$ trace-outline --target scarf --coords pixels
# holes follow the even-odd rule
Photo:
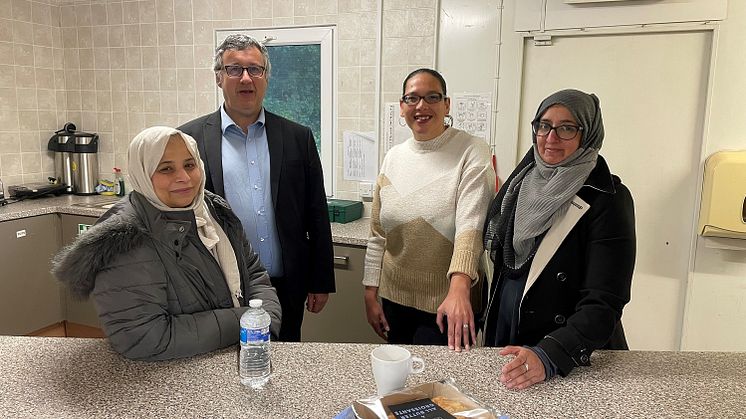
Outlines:
[[[168,127],[157,126],[143,130],[129,144],[127,170],[131,188],[144,196],[154,207],[163,212],[180,211],[190,210],[194,212],[198,236],[204,245],[216,259],[224,274],[235,307],[241,306],[238,299],[241,295],[240,278],[236,256],[228,238],[224,231],[211,215],[204,198],[206,176],[203,163],[200,158],[196,142],[192,137],[178,130]],[[185,144],[190,153],[194,158],[201,173],[201,178],[198,194],[190,205],[184,208],[173,208],[166,205],[159,199],[153,187],[151,177],[155,172],[169,142],[173,138],[180,138]]]
[[[599,100],[595,95],[569,89],[557,92],[549,96],[540,104],[532,123],[541,119],[548,108],[555,105],[564,105],[582,128],[582,139],[578,149],[560,163],[551,165],[544,162],[538,152],[536,134],[532,136],[533,146],[529,153],[533,154],[533,161],[516,174],[508,185],[501,205],[497,209],[498,201],[494,200],[489,212],[485,236],[485,244],[490,251],[490,256],[494,262],[497,251],[501,251],[504,265],[509,273],[523,273],[534,255],[543,236],[555,222],[565,214],[572,199],[582,186],[595,166],[599,150],[603,142],[604,132]]]

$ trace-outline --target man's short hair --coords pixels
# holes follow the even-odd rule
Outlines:
[[[230,50],[240,51],[252,48],[257,48],[261,53],[264,58],[265,75],[264,77],[269,80],[271,72],[271,64],[267,48],[261,42],[250,36],[243,34],[231,34],[215,49],[214,63],[213,68],[216,73],[223,69],[223,52]]]

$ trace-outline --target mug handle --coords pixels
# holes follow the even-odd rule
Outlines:
[[[425,363],[423,359],[419,357],[415,356],[412,356],[412,366],[411,373],[418,374],[423,372],[425,368]],[[420,364],[418,365],[415,364]]]

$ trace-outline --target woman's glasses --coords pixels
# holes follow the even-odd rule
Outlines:
[[[424,96],[421,96],[413,94],[404,95],[400,100],[405,104],[411,106],[417,105],[420,101],[424,99],[426,103],[431,104],[435,104],[440,102],[444,99],[444,95],[440,93],[431,93]]]
[[[545,122],[539,121],[532,122],[533,133],[537,136],[548,136],[551,131],[554,130],[557,136],[562,140],[573,140],[584,127],[579,126],[566,124],[566,125],[553,126]]]

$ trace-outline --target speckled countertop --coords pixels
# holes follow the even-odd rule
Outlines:
[[[153,363],[129,361],[110,350],[106,340],[93,339],[23,337],[0,336],[0,409],[4,417],[179,417],[286,418],[331,418],[355,400],[376,394],[368,355],[375,344],[273,343],[274,372],[269,385],[259,392],[240,386],[237,375],[237,348],[232,348],[183,360]],[[459,355],[442,347],[410,347],[410,351],[426,360],[425,373],[409,377],[408,386],[450,377],[466,392],[513,418],[742,418],[746,413],[746,353],[599,351],[593,355],[591,367],[578,368],[565,378],[558,378],[522,391],[507,390],[499,383],[496,372],[508,360],[492,348],[479,348]]]
[[[29,199],[0,207],[0,222],[13,220],[28,217],[56,213],[98,217],[107,210],[98,205],[114,202],[117,197],[96,195],[87,196],[63,195],[58,197],[53,197]],[[333,243],[360,246],[366,246],[369,233],[369,219],[361,219],[345,224],[331,223]]]

